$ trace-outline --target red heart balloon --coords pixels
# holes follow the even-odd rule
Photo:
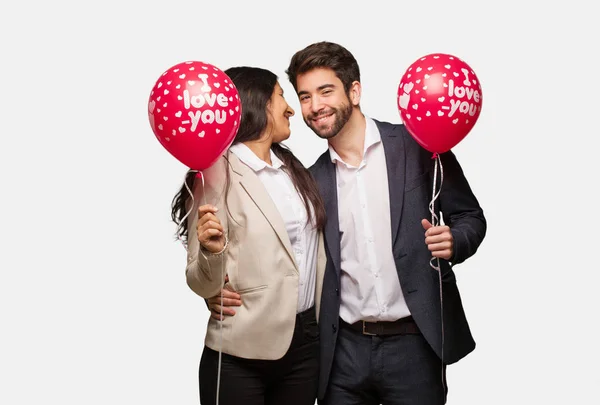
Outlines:
[[[241,113],[241,105],[237,89],[229,77],[218,68],[210,64],[197,61],[186,61],[173,66],[163,73],[156,82],[150,94],[148,105],[148,114],[151,127],[157,139],[166,150],[190,169],[201,171],[211,166],[232,143],[239,128]]]
[[[471,130],[475,124],[480,114],[482,103],[482,94],[480,82],[473,70],[463,61],[456,56],[439,53],[427,55],[412,63],[402,77],[398,88],[397,99],[398,109],[402,120],[410,134],[424,148],[433,153],[442,153],[448,151],[461,141]]]

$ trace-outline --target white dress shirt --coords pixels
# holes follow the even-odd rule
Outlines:
[[[331,159],[336,165],[339,225],[341,233],[341,297],[340,317],[349,324],[360,320],[371,321],[392,321],[411,315],[401,289],[392,251],[390,208],[386,160],[380,133],[374,121],[366,116],[366,128],[363,159],[357,168],[344,162],[330,145],[329,150]]]
[[[284,222],[292,247],[296,264],[299,270],[299,289],[297,313],[308,309],[314,305],[318,244],[318,233],[314,225],[310,222],[303,202],[290,177],[283,168],[284,164],[271,150],[270,154],[272,166],[257,157],[252,150],[241,142],[230,147],[231,152],[235,154],[241,161],[254,171],[263,184],[277,208]]]

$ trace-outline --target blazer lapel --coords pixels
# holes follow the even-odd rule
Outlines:
[[[293,262],[297,272],[298,269],[296,261],[292,252],[292,246],[284,223],[280,213],[270,196],[266,190],[263,184],[253,171],[241,162],[233,153],[229,153],[228,158],[233,170],[241,176],[240,183],[245,190],[265,217],[277,235]]]
[[[319,321],[320,311],[320,307],[322,292],[326,262],[327,261],[326,256],[324,245],[324,237],[322,232],[319,232],[318,239],[318,245],[317,264],[316,273],[315,296],[315,301],[316,317]]]
[[[319,182],[320,191],[324,202],[326,212],[325,241],[333,262],[336,272],[339,277],[341,265],[341,256],[340,235],[338,205],[337,185],[335,165],[331,162],[326,162],[324,172],[324,181]]]
[[[389,128],[376,121],[380,132],[386,159],[390,205],[390,213],[392,237],[392,247],[394,245],[398,235],[403,204],[404,192],[406,159],[403,139],[400,133],[389,130]]]

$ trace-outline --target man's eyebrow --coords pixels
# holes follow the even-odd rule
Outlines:
[[[321,91],[328,88],[335,88],[335,85],[333,84],[327,83],[322,85],[317,88],[318,91]],[[298,91],[298,96],[309,94],[308,91],[300,91],[299,93]]]
[[[327,88],[333,88],[336,86],[333,84],[326,83],[328,84],[324,84],[318,87],[319,92],[320,91],[323,90]]]

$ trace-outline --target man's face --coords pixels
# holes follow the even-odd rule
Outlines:
[[[297,76],[297,90],[304,121],[318,136],[324,139],[329,139],[338,134],[348,121],[352,115],[353,107],[344,89],[342,82],[335,74],[333,70],[326,68],[317,68]]]

